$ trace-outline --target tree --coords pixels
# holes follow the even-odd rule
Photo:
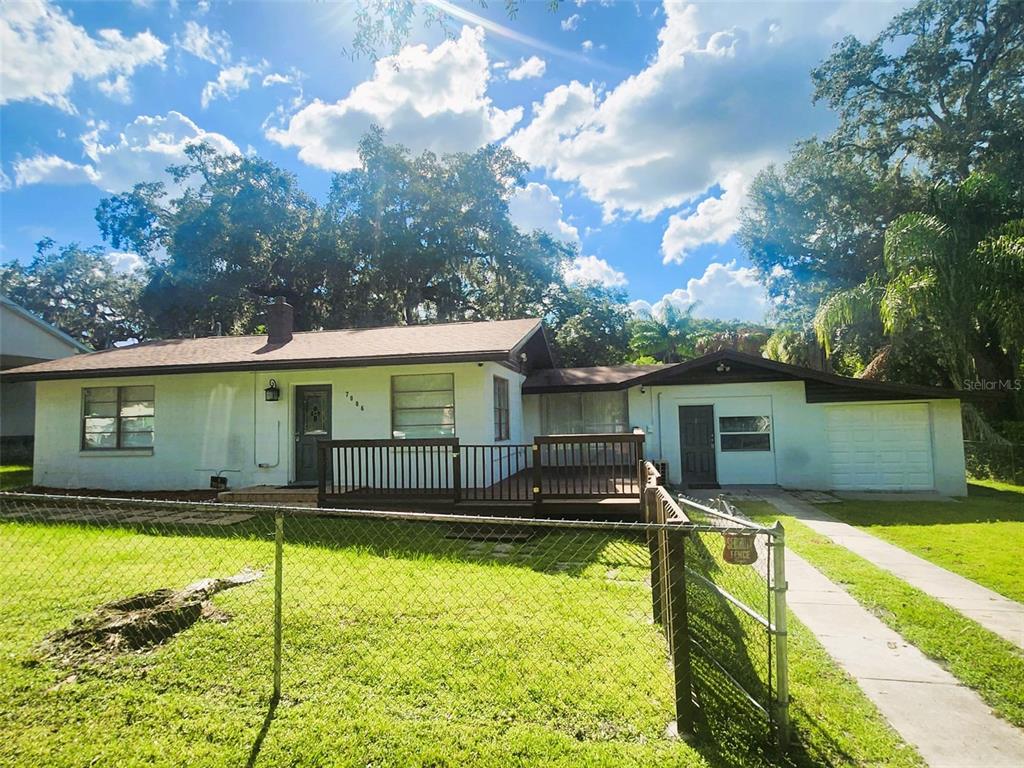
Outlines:
[[[666,363],[674,363],[695,357],[698,323],[692,315],[697,305],[693,303],[682,309],[670,304],[666,305],[662,318],[648,317],[635,319],[631,326],[630,348],[637,358],[651,358],[657,362]]]
[[[626,361],[626,353],[630,339],[629,332],[630,311],[626,303],[626,295],[621,289],[607,288],[595,283],[560,287],[554,293],[547,319],[553,330],[556,364],[562,366],[616,365]]]
[[[447,37],[451,36],[453,14],[439,5],[412,0],[359,0],[354,5],[355,32],[351,44],[351,54],[353,58],[364,55],[376,60],[380,49],[385,48],[396,54],[408,41],[414,24],[418,16],[424,27],[438,26]],[[519,0],[504,0],[505,13],[511,20],[518,14]],[[547,7],[554,12],[559,8],[560,0],[547,0]],[[477,0],[480,7],[486,7],[486,0]]]
[[[167,201],[168,191],[162,183],[138,184],[132,191],[102,200],[95,214],[103,237],[115,247],[128,247],[142,256],[148,264],[150,280],[139,300],[162,336],[208,335],[218,323],[227,333],[251,333],[262,320],[261,296],[284,295],[296,306],[296,325],[301,329],[318,327],[323,308],[315,300],[329,262],[334,270],[345,268],[334,252],[325,256],[319,249],[318,205],[298,188],[293,175],[260,158],[219,154],[203,143],[186,147],[187,163],[169,168],[180,195]]]
[[[146,339],[149,323],[137,304],[144,282],[134,274],[118,274],[100,247],[84,248],[75,243],[58,248],[51,238],[38,242],[36,255],[27,266],[12,261],[0,267],[0,290],[14,301],[79,341],[98,350],[113,346],[117,342]]]
[[[800,143],[783,167],[769,166],[755,177],[741,217],[739,240],[764,279],[770,295],[778,299],[777,310],[785,324],[797,327],[808,325],[819,302],[836,290],[859,284],[881,267],[885,223],[912,209],[920,196],[917,179],[898,174],[876,161],[863,162],[850,153],[830,151],[822,141],[812,140]]]
[[[549,286],[560,281],[561,267],[574,252],[544,233],[521,233],[508,218],[508,199],[514,187],[521,182],[528,167],[509,150],[490,145],[475,152],[439,157],[428,151],[414,158],[405,147],[386,145],[380,130],[373,130],[360,143],[361,167],[335,176],[326,208],[326,223],[335,233],[355,271],[343,279],[355,287],[364,310],[363,323],[409,323],[437,320],[492,319],[543,314]],[[337,287],[329,276],[329,288]]]
[[[1024,100],[1021,96],[1024,79],[1024,3],[1001,0],[923,0],[897,16],[872,42],[864,44],[850,35],[836,46],[832,55],[812,72],[816,100],[824,101],[839,114],[840,124],[829,143],[830,147],[901,168],[907,162],[922,164],[930,178],[957,183],[979,168],[1019,178],[1024,170]]]
[[[884,270],[858,286],[836,293],[820,306],[814,324],[821,343],[830,351],[835,332],[843,327],[878,316],[892,347],[886,354],[899,356],[901,349],[917,350],[924,342],[934,354],[947,381],[959,387],[976,375],[992,380],[1012,379],[1020,364],[1024,341],[1024,210],[1019,189],[993,176],[975,173],[958,185],[939,183],[933,190],[927,210],[904,214],[891,223],[885,235]]]

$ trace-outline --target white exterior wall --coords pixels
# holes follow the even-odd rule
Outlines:
[[[39,361],[62,358],[78,353],[80,349],[65,339],[47,330],[8,306],[0,303],[0,354],[6,357],[19,357]]]
[[[855,405],[878,406],[880,402],[808,404],[805,400],[803,381],[649,387],[642,394],[639,387],[629,389],[629,414],[632,425],[645,429],[647,436],[645,453],[648,458],[668,461],[670,482],[681,483],[678,407],[685,405],[713,405],[715,410],[716,460],[718,479],[721,484],[776,484],[786,488],[828,490],[831,486],[830,450],[826,428],[826,408]],[[959,400],[938,399],[925,401],[929,407],[932,438],[932,452],[936,492],[948,495],[966,495],[966,481]],[[764,452],[722,452],[718,432],[717,417],[730,415],[771,416],[771,450]]]
[[[205,373],[51,381],[37,383],[36,437],[34,483],[41,486],[119,490],[171,490],[209,487],[209,476],[222,470],[233,488],[256,484],[285,485],[294,479],[295,386],[332,385],[332,435],[333,439],[391,438],[390,376],[407,374],[454,373],[456,435],[465,443],[494,443],[493,374],[505,377],[510,383],[511,443],[522,437],[521,375],[493,362],[263,372]],[[154,448],[143,451],[80,451],[82,387],[135,384],[155,386]],[[281,400],[266,403],[263,392],[273,377],[281,388]]]

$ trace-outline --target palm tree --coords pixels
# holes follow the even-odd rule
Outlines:
[[[697,305],[696,301],[681,309],[669,303],[665,308],[663,320],[652,317],[637,320],[632,324],[630,345],[636,356],[652,358],[659,362],[668,363],[678,362],[695,357],[695,319],[692,314]]]
[[[975,173],[957,186],[938,185],[932,192],[930,211],[904,214],[893,221],[886,232],[883,255],[884,271],[862,284],[835,294],[821,304],[814,319],[816,335],[829,354],[837,333],[846,327],[878,317],[892,344],[891,354],[903,345],[926,339],[952,384],[959,387],[975,377],[1011,379],[1020,363],[1024,340],[1024,223],[1019,195],[996,177]]]

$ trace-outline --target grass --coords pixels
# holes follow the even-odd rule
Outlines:
[[[859,602],[908,641],[947,669],[964,684],[976,690],[995,712],[1015,725],[1024,727],[1024,654],[1017,647],[951,608],[811,529],[794,518],[780,515],[767,503],[748,503],[743,511],[765,524],[780,518],[786,530],[787,546],[844,588]],[[952,510],[959,505],[944,503],[941,507]],[[830,504],[827,511],[832,514],[837,504]]]
[[[0,465],[0,490],[14,490],[18,488],[31,485],[32,481],[32,467],[28,465]]]
[[[68,668],[39,655],[42,638],[104,601],[156,588],[181,586],[201,577],[234,573],[246,566],[265,567],[273,561],[272,528],[260,520],[217,531],[195,527],[126,527],[0,522],[0,732],[0,763],[24,766],[103,765],[201,765],[464,766],[594,766],[921,765],[918,755],[900,741],[855,685],[835,667],[807,630],[794,621],[791,638],[794,745],[788,758],[778,760],[765,742],[763,724],[738,718],[735,702],[713,690],[702,697],[702,722],[708,728],[692,745],[663,736],[672,716],[672,680],[660,632],[651,622],[645,546],[638,541],[576,532],[551,533],[505,547],[445,538],[447,527],[406,522],[386,524],[316,519],[289,522],[284,571],[285,590],[283,699],[270,719],[272,580],[268,578],[218,594],[213,601],[231,620],[199,622],[162,646]],[[764,649],[746,649],[753,659]]]
[[[1024,487],[991,481],[983,484],[974,480],[968,487],[967,499],[947,502],[913,501],[847,501],[822,507],[825,512],[843,521],[867,530],[880,538],[987,587],[1012,600],[1024,601],[1024,497]]]

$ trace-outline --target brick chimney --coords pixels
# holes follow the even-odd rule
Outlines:
[[[274,302],[268,309],[267,317],[268,339],[268,344],[285,344],[293,339],[294,317],[293,307],[285,301],[283,297],[277,297]]]

